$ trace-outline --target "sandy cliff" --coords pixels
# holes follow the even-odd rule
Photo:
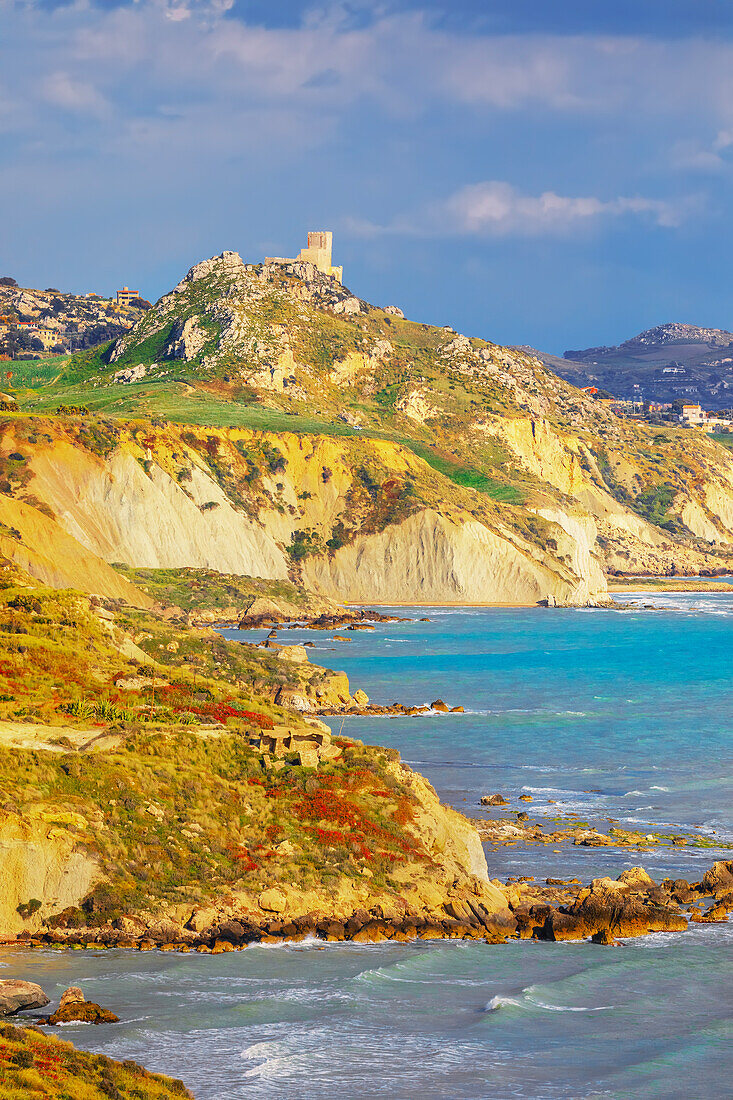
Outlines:
[[[553,550],[530,530],[516,529],[513,510],[484,501],[471,510],[471,493],[457,488],[409,450],[393,443],[226,430],[194,434],[172,427],[140,433],[120,425],[118,444],[103,454],[93,454],[66,424],[62,430],[50,421],[42,443],[24,440],[22,424],[17,421],[4,447],[22,447],[26,459],[28,504],[6,499],[7,523],[21,533],[6,552],[40,579],[131,599],[131,587],[104,563],[119,562],[142,567],[204,567],[227,573],[279,579],[294,575],[325,596],[351,601],[533,603],[551,596],[558,603],[585,603],[605,596],[605,581],[593,548],[593,524],[558,507],[544,511],[544,534],[554,534]],[[253,456],[264,452],[274,471],[266,463],[252,475]],[[304,532],[309,541],[302,556],[294,553]]]
[[[596,560],[589,554],[587,538],[570,535],[577,568],[564,574],[553,559],[537,560],[531,553],[467,515],[446,518],[430,508],[375,535],[358,537],[353,544],[336,551],[331,557],[310,558],[304,570],[305,582],[319,591],[353,602],[429,603],[454,602],[459,603],[534,604],[550,596],[558,603],[584,604],[604,597],[606,582]]]
[[[22,818],[11,812],[0,812],[0,937],[10,938],[23,931],[36,931],[49,916],[71,906],[78,906],[101,876],[97,860],[80,845],[79,830],[86,828],[86,821],[78,814],[60,809],[41,809]]]

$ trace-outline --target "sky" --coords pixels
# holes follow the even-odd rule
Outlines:
[[[231,248],[253,263],[268,255],[296,255],[309,228],[334,230],[334,262],[344,264],[344,281],[358,295],[379,305],[398,304],[408,316],[507,344],[529,344],[552,353],[620,342],[648,327],[672,320],[733,330],[729,241],[733,227],[733,2],[718,0],[315,0],[0,0],[0,275],[13,275],[21,285],[110,294],[125,283],[154,301],[199,260]]]

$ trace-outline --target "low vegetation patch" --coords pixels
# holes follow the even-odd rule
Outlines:
[[[181,1081],[151,1073],[131,1060],[119,1062],[105,1056],[78,1051],[70,1044],[42,1034],[34,1028],[18,1028],[8,1023],[0,1023],[0,1100],[29,1100],[39,1098],[50,1100],[142,1100],[177,1100],[192,1096]]]
[[[427,462],[431,468],[444,475],[455,484],[465,488],[473,489],[489,496],[494,500],[514,504],[522,504],[524,497],[520,490],[514,486],[501,482],[477,469],[462,465],[432,452],[430,448],[412,446],[412,450]]]
[[[78,593],[42,588],[7,567],[0,571],[0,718],[46,725],[48,749],[0,747],[0,804],[21,819],[63,820],[71,836],[98,860],[105,878],[78,909],[60,915],[60,924],[102,924],[127,912],[152,911],[171,904],[217,899],[234,889],[255,892],[282,883],[317,889],[329,875],[360,882],[365,866],[380,889],[399,890],[390,877],[396,865],[431,861],[413,830],[416,799],[391,766],[397,754],[337,738],[335,753],[315,767],[305,766],[296,745],[271,765],[259,742],[274,727],[308,740],[313,726],[270,702],[280,688],[289,684],[301,693],[327,681],[328,670],[278,660],[276,652],[230,642],[211,632],[179,628],[150,613],[118,607],[114,613]],[[124,657],[118,648],[124,636],[147,648],[144,660]],[[111,737],[103,751],[79,752],[74,746],[101,737]],[[35,912],[33,899],[22,899],[25,917]]]
[[[186,611],[214,611],[234,607],[240,608],[245,606],[253,599],[260,597],[286,601],[291,604],[305,608],[310,598],[303,588],[289,582],[244,576],[219,573],[213,570],[191,568],[161,569],[136,568],[120,563],[115,563],[115,567],[130,581],[161,603],[175,605]]]

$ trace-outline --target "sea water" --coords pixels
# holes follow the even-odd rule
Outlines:
[[[313,1100],[389,1098],[685,1098],[728,1100],[733,1096],[733,923],[629,940],[614,949],[579,943],[510,942],[499,947],[460,941],[367,945],[309,943],[248,949],[220,956],[124,952],[5,951],[0,956],[0,974],[38,980],[53,998],[68,984],[81,984],[87,996],[118,1012],[120,1025],[64,1027],[62,1035],[84,1046],[182,1078],[200,1100],[248,1097]],[[347,644],[324,632],[282,632],[282,642],[313,641],[312,661],[343,670],[377,702],[428,703],[438,697],[466,708],[464,714],[345,720],[343,731],[371,743],[391,745],[433,782],[442,798],[469,814],[480,815],[479,796],[497,791],[550,827],[554,817],[571,815],[607,830],[611,823],[666,832],[691,831],[712,847],[655,848],[643,853],[560,844],[486,850],[491,876],[592,877],[641,863],[657,879],[671,874],[695,881],[715,858],[731,858],[733,837],[733,593],[626,597],[629,610],[397,609],[412,622],[379,624],[373,632],[349,631]],[[263,632],[225,631],[231,637],[259,641]],[[515,801],[520,794],[532,794],[532,805]]]

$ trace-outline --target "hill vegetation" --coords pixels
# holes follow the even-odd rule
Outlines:
[[[55,937],[61,942],[212,941],[208,926],[236,918],[241,937],[261,938],[275,914],[347,919],[378,904],[397,918],[412,913],[446,919],[442,906],[464,890],[506,909],[503,896],[491,892],[477,834],[461,816],[441,806],[429,785],[401,764],[396,753],[332,735],[326,726],[302,713],[311,706],[352,705],[346,676],[312,665],[290,648],[261,649],[171,621],[170,608],[143,610],[42,586],[7,566],[0,575],[0,872],[6,888],[0,903],[0,934]],[[196,909],[209,914],[208,925],[186,927]]]

